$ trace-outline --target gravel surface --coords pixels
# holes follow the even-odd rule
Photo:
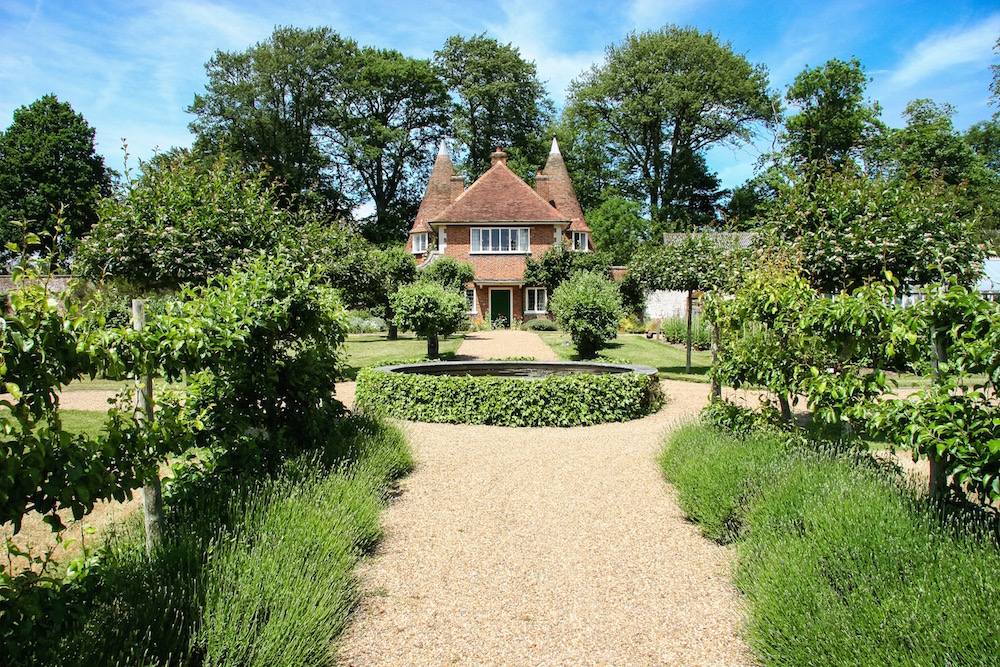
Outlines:
[[[504,330],[489,330],[467,333],[456,353],[456,360],[479,360],[502,359],[531,357],[538,361],[558,361],[560,357],[537,334],[530,331]]]
[[[680,422],[694,417],[707,400],[708,386],[666,381],[667,406],[656,415],[627,423],[565,429],[447,425],[403,422],[419,465],[402,483],[401,493],[384,514],[385,538],[359,571],[364,600],[340,647],[338,665],[752,665],[752,660],[737,632],[741,619],[737,595],[729,580],[730,553],[700,536],[698,528],[684,519],[671,488],[664,482],[655,461],[664,434]],[[531,356],[523,332],[477,332],[492,335],[489,357]],[[348,401],[353,387],[342,386],[337,396]],[[520,350],[508,354],[508,343]]]

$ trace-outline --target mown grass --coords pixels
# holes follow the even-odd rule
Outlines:
[[[746,597],[748,618],[744,633],[762,665],[996,665],[1000,663],[1000,584],[996,574],[1000,551],[989,524],[974,516],[935,508],[906,487],[898,472],[863,455],[838,455],[792,447],[778,436],[756,435],[742,440],[703,426],[688,426],[671,435],[659,460],[667,477],[678,489],[682,507],[712,538],[736,544],[735,583]]]
[[[358,598],[352,568],[379,537],[378,518],[392,481],[413,465],[405,439],[397,428],[368,418],[347,417],[332,425],[328,443],[285,461],[278,472],[218,475],[212,472],[181,474],[175,487],[168,489],[164,543],[149,562],[146,557],[141,516],[117,528],[107,539],[100,564],[76,589],[62,590],[52,609],[69,609],[70,618],[54,619],[55,636],[39,642],[40,650],[33,656],[22,656],[21,664],[100,665],[313,665],[330,663],[334,644]]]
[[[601,358],[625,363],[646,365],[657,368],[660,379],[673,379],[700,382],[709,382],[707,374],[711,366],[711,356],[709,352],[692,350],[692,371],[690,375],[685,372],[686,352],[684,348],[645,338],[643,334],[619,334],[600,354]],[[574,361],[581,360],[568,334],[561,332],[538,332],[541,337],[556,353],[561,359]]]
[[[345,345],[346,354],[342,368],[342,375],[349,380],[355,380],[360,369],[393,363],[415,362],[426,359],[427,344],[426,339],[418,338],[411,334],[400,334],[398,340],[388,340],[385,332],[375,334],[353,334],[349,336]],[[461,333],[449,337],[440,339],[439,348],[441,359],[446,360],[453,358],[464,337]]]

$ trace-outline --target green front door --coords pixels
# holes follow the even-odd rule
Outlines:
[[[490,291],[490,319],[493,327],[509,327],[511,320],[511,308],[512,292],[508,289]]]

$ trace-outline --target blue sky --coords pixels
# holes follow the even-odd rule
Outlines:
[[[204,64],[217,49],[239,51],[268,37],[275,25],[327,26],[364,44],[394,48],[413,57],[430,57],[451,34],[486,34],[516,45],[527,59],[535,61],[553,99],[561,106],[569,82],[603,57],[606,45],[620,42],[628,32],[656,29],[670,23],[710,30],[750,60],[768,66],[772,87],[781,92],[806,65],[817,66],[832,58],[860,58],[872,80],[868,93],[883,105],[883,118],[889,125],[902,125],[900,114],[909,100],[925,97],[957,106],[956,126],[961,129],[991,116],[998,108],[989,106],[990,65],[1000,61],[992,48],[1000,34],[1000,4],[996,0],[884,2],[841,0],[831,2],[670,0],[633,0],[622,2],[561,2],[554,0],[397,0],[393,1],[293,0],[283,2],[252,0],[0,0],[0,129],[10,124],[15,109],[51,92],[74,107],[97,129],[98,148],[112,168],[122,169],[121,138],[126,138],[132,158],[149,158],[156,148],[191,145],[187,107],[206,84]],[[755,159],[774,137],[761,136],[753,146],[712,150],[708,161],[729,188],[751,176]]]

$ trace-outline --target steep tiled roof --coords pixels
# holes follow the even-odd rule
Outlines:
[[[446,143],[442,140],[440,149],[434,163],[427,187],[412,228],[410,233],[428,232],[432,231],[427,222],[442,212],[451,205],[451,178],[454,174],[454,169],[447,151]]]
[[[571,182],[565,162],[560,151],[554,136],[552,146],[546,163],[541,173],[548,177],[548,198],[555,202],[557,210],[568,219],[572,220],[570,231],[590,231],[584,219],[584,215]]]
[[[572,220],[569,216],[553,207],[508,168],[504,161],[497,161],[490,169],[458,197],[449,207],[429,221],[436,222],[566,222]]]

